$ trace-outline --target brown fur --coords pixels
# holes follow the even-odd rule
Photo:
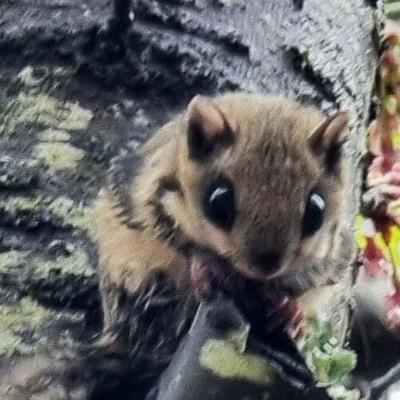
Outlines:
[[[346,118],[337,118],[332,125],[322,113],[315,109],[281,98],[241,93],[224,95],[213,99],[197,98],[189,106],[188,111],[160,129],[140,150],[143,162],[129,189],[129,196],[134,213],[132,230],[120,222],[118,201],[108,192],[103,192],[98,202],[98,239],[101,273],[104,281],[132,292],[137,291],[155,270],[160,270],[173,277],[178,285],[187,287],[189,279],[190,249],[206,249],[229,260],[231,266],[245,276],[269,280],[274,277],[296,276],[296,271],[306,271],[307,265],[326,263],[334,274],[335,257],[342,243],[341,235],[344,228],[346,178],[344,162],[341,158],[332,170],[328,169],[326,156],[330,146],[340,142]],[[204,217],[201,205],[202,194],[210,181],[221,174],[233,182],[238,212],[233,228],[227,232],[216,227]],[[307,198],[315,187],[324,195],[327,206],[324,225],[314,236],[301,239],[301,223]],[[202,159],[192,159],[188,142],[188,131],[193,123],[200,124],[206,139],[215,142],[225,135],[227,139]],[[258,251],[277,252],[283,261],[278,271],[262,277],[252,270],[251,254]],[[106,321],[110,321],[110,308],[104,299]],[[103,298],[107,290],[103,288]]]

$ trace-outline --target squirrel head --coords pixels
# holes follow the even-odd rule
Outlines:
[[[343,147],[348,119],[347,114],[340,112],[328,118],[315,108],[301,105],[283,98],[248,94],[231,94],[214,98],[197,96],[191,101],[181,122],[182,126],[177,155],[177,178],[181,187],[181,200],[184,205],[186,218],[180,210],[173,217],[184,233],[192,240],[228,260],[232,267],[247,277],[265,280],[278,276],[311,262],[329,252],[342,225],[346,196],[346,172]]]

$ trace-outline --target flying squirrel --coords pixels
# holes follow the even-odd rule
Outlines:
[[[26,383],[25,373],[16,371],[13,397],[7,390],[7,399],[18,400],[30,398],[27,393],[42,393],[43,400],[60,386],[70,397],[88,400],[103,400],[111,398],[144,398],[169,362],[193,318],[199,300],[212,294],[214,288],[228,290],[251,325],[252,331],[270,335],[277,323],[296,327],[299,315],[285,299],[290,298],[300,305],[302,315],[311,314],[325,304],[333,304],[337,292],[331,289],[349,272],[353,254],[353,242],[347,232],[347,194],[349,179],[343,150],[348,120],[347,113],[340,112],[328,117],[317,109],[280,97],[243,93],[235,93],[213,97],[195,96],[183,113],[162,127],[134,153],[127,164],[110,171],[109,184],[100,192],[96,206],[100,288],[103,312],[103,332],[95,342],[60,361],[47,361]],[[272,320],[264,306],[272,296],[278,298]]]
[[[346,195],[349,180],[343,151],[348,121],[347,113],[339,112],[329,118],[314,107],[302,105],[286,98],[246,93],[232,93],[213,97],[197,96],[192,99],[186,111],[159,129],[138,151],[139,164],[125,188],[110,186],[101,191],[96,206],[98,222],[97,237],[105,329],[111,329],[118,319],[118,303],[115,298],[120,291],[130,294],[138,293],[155,272],[170,277],[178,291],[207,287],[219,268],[224,269],[226,277],[235,274],[250,282],[257,282],[268,292],[275,289],[304,300],[307,309],[312,309],[321,302],[320,289],[338,281],[351,260],[352,242],[347,232]]]

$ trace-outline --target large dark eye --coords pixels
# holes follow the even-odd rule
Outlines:
[[[311,192],[306,205],[305,212],[303,218],[303,236],[311,236],[320,229],[323,223],[324,218],[324,214],[326,206],[325,201],[321,195],[315,192]]]
[[[235,206],[233,186],[230,181],[224,178],[218,178],[211,184],[206,192],[203,205],[205,216],[214,224],[223,229],[227,230],[231,228],[235,217],[236,211]]]

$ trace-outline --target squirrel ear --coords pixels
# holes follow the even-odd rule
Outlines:
[[[342,148],[346,138],[345,132],[348,124],[349,118],[347,112],[339,112],[334,115],[325,119],[308,137],[308,143],[311,149],[316,155],[324,157],[327,169],[332,170],[334,169],[341,156]]]
[[[188,137],[189,157],[195,159],[204,159],[218,147],[225,144],[229,144],[233,138],[231,129],[224,115],[219,109],[212,99],[201,96],[197,96],[192,99],[187,109],[188,127]]]

